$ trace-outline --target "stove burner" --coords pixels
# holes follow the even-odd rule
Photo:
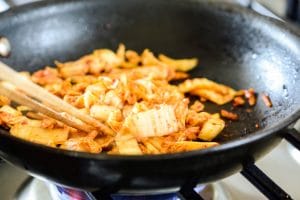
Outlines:
[[[49,187],[51,195],[53,199],[68,200],[96,200],[90,193],[83,191],[72,189],[65,188],[60,186],[56,186],[51,184],[49,184]]]
[[[92,193],[84,191],[66,188],[59,186],[52,184],[54,183],[46,182],[32,178],[28,178],[23,184],[16,194],[15,199],[18,200],[41,200],[39,199],[48,200],[93,200],[104,199],[100,197],[96,198]],[[141,191],[134,193],[132,191],[128,192],[124,191],[121,193],[111,195],[112,200],[185,200],[185,198],[177,191],[166,190],[166,192],[162,194],[162,189],[158,191],[153,191],[151,194],[143,195]],[[224,188],[221,182],[204,185],[199,185],[194,188],[195,192],[199,195],[199,199],[203,198],[207,200],[222,200],[231,199],[230,193]]]
[[[151,194],[147,191],[145,196],[142,191],[138,191],[135,193],[131,192],[133,191],[128,192],[124,191],[123,193],[117,194],[112,194],[111,197],[112,200],[181,200],[185,198],[180,197],[178,193],[177,192],[173,192],[169,193],[167,190],[164,194],[162,191],[155,192],[157,191],[153,191],[153,194]],[[49,186],[51,193],[53,199],[66,200],[90,200],[105,199],[102,197],[95,197],[92,193],[83,191],[66,188],[64,188],[60,186],[56,186],[52,184],[49,184]]]

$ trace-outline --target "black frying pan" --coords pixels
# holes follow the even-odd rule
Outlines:
[[[119,189],[148,189],[176,187],[192,180],[201,183],[220,179],[239,171],[246,162],[256,160],[272,149],[281,139],[281,131],[300,116],[300,48],[299,31],[281,22],[258,15],[244,8],[224,3],[212,3],[200,1],[186,0],[161,1],[157,0],[124,0],[81,1],[60,0],[56,1],[43,2],[12,9],[0,15],[0,34],[9,38],[13,49],[11,57],[1,60],[19,70],[36,70],[46,65],[53,65],[53,60],[65,61],[74,59],[90,52],[94,49],[106,47],[115,49],[120,42],[125,43],[128,48],[140,51],[147,47],[157,53],[161,52],[174,57],[199,57],[200,65],[190,73],[194,77],[204,76],[238,89],[254,87],[258,92],[265,92],[269,94],[274,106],[268,109],[260,99],[250,114],[243,109],[236,109],[240,116],[240,121],[230,123],[221,136],[216,139],[224,145],[205,150],[167,155],[143,156],[117,156],[102,154],[97,155],[54,149],[24,141],[10,136],[6,130],[0,129],[0,156],[13,164],[25,169],[32,174],[68,186],[90,190],[110,188]],[[219,111],[220,107],[207,104],[209,111]],[[257,122],[261,128],[254,128]]]

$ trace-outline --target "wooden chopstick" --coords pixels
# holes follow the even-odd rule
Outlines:
[[[92,126],[96,128],[102,132],[109,135],[114,135],[114,131],[104,124],[98,121],[92,117],[81,112],[77,109],[71,105],[54,95],[50,93],[41,87],[24,77],[19,74],[14,70],[7,65],[0,61],[0,78],[1,80],[10,82],[23,92],[32,97],[40,101],[44,104],[55,110],[59,112],[65,112],[72,116],[73,116]]]
[[[24,94],[18,91],[17,90],[13,85],[7,82],[1,82],[0,85],[0,95],[3,95],[14,101],[19,104],[22,105],[26,106],[30,108],[34,111],[42,113],[47,116],[54,119],[58,120],[69,126],[83,131],[88,133],[93,131],[95,128],[82,122],[82,121],[75,119],[71,116],[66,113],[60,113],[30,98]]]

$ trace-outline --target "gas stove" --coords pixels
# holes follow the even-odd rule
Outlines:
[[[83,191],[67,189],[59,186],[55,186],[55,185],[48,182],[44,182],[36,179],[28,178],[25,187],[20,187],[15,196],[15,199],[20,200],[37,200],[41,199],[48,200],[86,200],[107,199],[105,198],[98,198],[93,194]],[[181,200],[185,199],[179,192],[163,191],[167,193],[161,194],[157,191],[149,195],[134,193],[135,194],[124,193],[114,194],[110,196],[114,200],[169,200]],[[227,199],[231,199],[230,194],[226,191],[221,183],[214,183],[206,185],[198,185],[195,189],[200,195],[206,199],[220,199],[224,200]]]
[[[189,188],[193,193],[189,195],[189,191],[179,191],[179,187],[166,191],[157,190],[149,192],[146,194],[142,191],[121,191],[117,194],[110,195],[109,197],[114,200],[135,200],[139,199],[152,200],[172,200],[195,199],[225,200],[230,199],[241,199],[245,200],[260,199],[267,199],[255,186],[255,182],[250,183],[245,177],[250,178],[245,171],[244,174],[236,174],[225,179],[204,185],[198,185],[194,188]],[[85,200],[108,199],[100,195],[78,190],[64,188],[56,185],[50,182],[40,180],[32,177],[22,170],[16,168],[7,163],[0,162],[0,179],[1,183],[0,192],[0,199],[7,200],[13,199],[20,200]],[[300,152],[286,141],[282,141],[274,150],[256,163],[257,168],[258,167],[284,190],[296,199],[300,199],[300,191],[298,187],[300,172]],[[266,15],[279,19],[276,15],[265,7],[255,1],[239,0],[235,0],[243,6],[247,6],[260,13]],[[23,4],[34,0],[11,0],[9,4],[5,4],[4,1],[0,0],[0,12],[8,8],[12,4]],[[295,125],[295,129],[300,130],[300,119]],[[260,173],[260,169],[254,169],[254,172]],[[274,186],[274,190],[278,189]],[[265,183],[268,183],[267,178]]]
[[[43,181],[29,176],[22,170],[16,168],[6,163],[2,163],[0,166],[0,179],[2,184],[0,188],[1,199],[6,200],[14,199],[19,200],[96,200],[93,194],[82,191],[65,189],[52,183]],[[256,163],[257,166],[261,169],[294,198],[299,200],[300,196],[300,192],[298,186],[300,171],[300,152],[287,142],[283,140],[278,147]],[[249,182],[240,174],[236,174],[223,180],[205,185],[198,185],[195,190],[203,199],[212,200],[218,200],[241,199],[245,200],[260,199],[266,199],[266,197],[261,193]],[[141,199],[146,200],[181,200],[186,199],[177,191],[154,191],[150,194],[131,193],[124,191],[120,193],[112,195],[112,200],[137,200]],[[297,127],[300,131],[300,122],[299,120]]]

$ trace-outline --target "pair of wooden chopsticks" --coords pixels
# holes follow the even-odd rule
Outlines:
[[[19,104],[26,106],[37,112],[39,112],[47,116],[62,122],[69,126],[89,133],[94,130],[97,130],[109,135],[113,135],[114,133],[109,127],[88,115],[83,113],[76,108],[64,101],[58,97],[50,93],[41,87],[19,74],[14,70],[7,65],[0,61],[0,78],[3,82],[0,83],[0,95],[3,95],[16,102]]]

